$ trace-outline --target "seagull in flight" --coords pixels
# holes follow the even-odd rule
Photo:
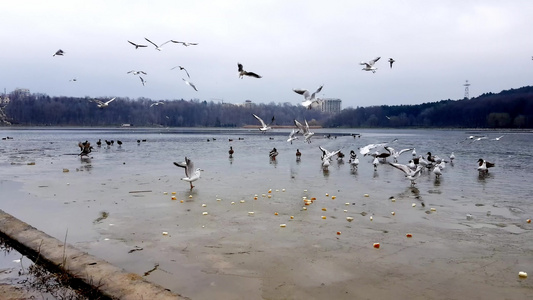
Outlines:
[[[384,146],[388,143],[380,143],[378,144],[370,144],[363,147],[359,148],[360,153],[364,156],[370,155],[369,154],[370,150],[371,150],[378,147]]]
[[[161,51],[161,47],[166,44],[172,41],[170,40],[165,42],[158,46],[158,45],[151,41],[147,38],[144,39],[146,40],[150,43],[154,45],[156,50]]]
[[[311,138],[314,134],[314,132],[310,132],[309,126],[307,121],[305,119],[305,126],[296,120],[294,120],[295,125],[297,126],[299,130],[302,134],[304,138],[304,142],[311,143]]]
[[[192,183],[193,182],[199,179],[201,174],[202,169],[198,168],[194,169],[194,165],[192,161],[189,158],[185,157],[185,162],[174,162],[174,165],[181,167],[185,169],[185,176],[187,177],[181,178],[181,180],[190,182],[190,189],[192,190],[194,187]]]
[[[134,46],[135,46],[135,49],[138,49],[140,47],[147,47],[147,45],[145,45],[137,44],[128,40],[128,42]]]
[[[298,137],[296,136],[299,132],[300,131],[296,129],[292,129],[291,134],[290,132],[289,137],[287,141],[288,143],[289,141],[292,145],[292,141],[298,139]]]
[[[190,79],[190,76],[188,72],[184,67],[180,66],[176,66],[170,69],[173,70],[177,68],[181,69],[179,70],[184,70],[186,73],[189,79]]]
[[[331,152],[320,146],[319,145],[319,149],[322,151],[322,155],[321,157],[322,161],[322,165],[323,169],[327,169],[329,166],[332,160],[332,157],[336,155],[341,151],[339,150],[338,150]]]
[[[139,77],[143,86],[145,86],[146,81],[140,76]]]
[[[259,130],[264,133],[269,130],[271,129],[270,125],[273,124],[274,120],[275,120],[274,116],[272,117],[271,122],[267,125],[261,118],[254,114],[252,114],[261,124],[261,128],[260,126]]]
[[[502,136],[501,136],[490,140],[499,141],[503,136],[502,134]]]
[[[116,97],[113,98],[105,102],[95,99],[92,100],[92,101],[97,103],[97,107],[102,109],[108,107],[110,103],[116,99]]]
[[[182,79],[185,83],[186,84],[190,86],[196,91],[198,91],[194,84],[188,81],[183,78]]]
[[[388,62],[390,63],[390,68],[392,68],[392,66],[395,61],[393,58],[389,58]]]
[[[128,74],[132,73],[130,74],[137,75],[142,74],[147,75],[147,73],[141,70],[140,71],[130,70],[132,71],[128,71],[127,74]]]
[[[161,101],[153,103],[149,106],[151,107],[155,106],[164,105],[165,103]]]
[[[376,58],[367,62],[361,62],[360,65],[364,65],[365,67],[361,70],[369,71],[373,71],[371,72],[375,73],[377,69],[374,65],[380,58],[381,57],[376,57]]]
[[[397,151],[393,148],[388,146],[385,146],[384,149],[386,149],[390,154],[393,158],[395,163],[396,162],[397,162],[398,157],[405,152],[413,150],[413,148],[409,148],[400,150],[401,151]]]
[[[53,56],[57,56],[55,55],[59,56],[63,56],[65,52],[63,50],[59,49],[60,50],[57,50]]]
[[[180,41],[170,40],[174,43],[181,43],[182,45],[187,47],[193,45],[198,45],[198,43],[186,42],[182,42]]]
[[[257,78],[261,78],[263,77],[253,72],[248,72],[243,69],[243,65],[240,63],[238,63],[238,66],[239,78],[243,79],[243,76],[248,76]]]
[[[312,109],[312,108],[317,106],[320,102],[320,100],[316,99],[316,94],[317,94],[322,90],[323,86],[322,84],[316,91],[311,94],[307,89],[293,89],[293,91],[299,94],[304,96],[304,101],[301,102],[302,106],[309,108],[307,109]]]
[[[388,164],[404,172],[406,178],[410,180],[411,182],[411,186],[413,186],[416,184],[415,181],[421,174],[422,166],[418,165],[416,169],[417,170],[413,170],[406,165],[395,163],[390,163]]]

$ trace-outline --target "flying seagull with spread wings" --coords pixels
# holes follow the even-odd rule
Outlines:
[[[116,97],[113,98],[105,102],[101,101],[102,100],[93,99],[92,101],[97,103],[97,107],[102,109],[108,107],[110,103],[116,99]]]
[[[137,44],[128,40],[128,42],[134,46],[135,46],[135,49],[138,49],[140,47],[147,47],[147,45]]]
[[[173,70],[177,68],[181,69],[179,70],[184,70],[188,77],[189,79],[190,77],[190,76],[188,72],[184,67],[180,66],[176,66],[170,69]]]
[[[174,40],[170,40],[174,43],[181,43],[182,45],[187,47],[193,45],[198,45],[198,43],[186,42],[178,41]]]
[[[172,41],[170,40],[165,42],[160,45],[158,45],[155,43],[151,41],[147,38],[144,39],[146,40],[150,43],[154,45],[156,50],[161,51],[161,47],[166,44]]]
[[[65,52],[63,50],[59,49],[60,50],[57,50],[53,56],[57,56],[55,55],[59,56],[63,56]]]
[[[275,120],[274,116],[272,117],[271,122],[267,125],[261,118],[254,114],[252,114],[261,124],[261,128],[260,126],[259,130],[264,133],[272,128],[269,126],[274,123],[272,122],[276,121]]]
[[[316,91],[311,94],[307,89],[293,89],[293,91],[299,94],[304,96],[304,101],[302,101],[301,105],[309,109],[311,109],[319,105],[320,104],[320,100],[316,98],[316,94],[317,94],[322,90],[323,86],[322,84]]]
[[[249,72],[244,70],[243,67],[244,66],[240,63],[238,63],[238,66],[239,78],[243,79],[243,76],[248,76],[257,78],[261,78],[263,77],[253,72]]]
[[[381,57],[376,57],[376,58],[367,62],[361,62],[360,65],[364,65],[365,67],[361,70],[369,71],[373,71],[371,72],[375,73],[377,69],[374,65],[380,58]]]

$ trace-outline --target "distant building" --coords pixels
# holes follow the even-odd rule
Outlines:
[[[24,96],[29,96],[30,94],[30,90],[25,88],[16,88],[13,93]]]
[[[324,112],[334,113],[335,114],[340,113],[341,109],[342,100],[333,98],[323,98],[325,99],[320,99],[322,100],[321,111]]]

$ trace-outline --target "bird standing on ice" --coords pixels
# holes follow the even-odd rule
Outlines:
[[[201,174],[202,169],[198,168],[194,169],[194,165],[192,161],[189,158],[185,157],[185,162],[174,162],[174,165],[185,169],[185,176],[187,177],[181,178],[181,180],[189,182],[191,190],[194,188],[193,184],[191,183],[199,179]]]

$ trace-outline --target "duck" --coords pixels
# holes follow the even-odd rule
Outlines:
[[[299,160],[301,159],[301,156],[302,154],[299,150],[298,148],[296,151],[296,159]]]
[[[233,151],[232,146],[230,146],[230,148],[228,152],[229,153],[229,157],[232,158],[234,153],[234,149]]]
[[[276,148],[274,148],[269,152],[269,156],[271,160],[275,160],[277,155],[278,155],[278,152]]]

